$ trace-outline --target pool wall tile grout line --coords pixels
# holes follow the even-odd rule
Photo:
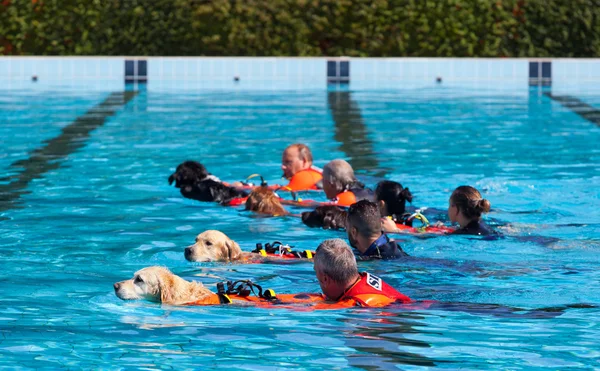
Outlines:
[[[75,119],[75,121],[63,128],[61,134],[53,139],[47,140],[45,145],[32,151],[27,159],[17,161],[10,165],[10,168],[23,170],[16,174],[6,177],[0,178],[2,182],[8,184],[0,184],[0,212],[18,207],[18,201],[23,194],[30,193],[26,189],[32,180],[40,178],[47,172],[59,168],[66,157],[84,146],[92,131],[102,126],[108,117],[112,116],[138,94],[136,91],[112,92],[104,101],[88,110],[85,114]]]

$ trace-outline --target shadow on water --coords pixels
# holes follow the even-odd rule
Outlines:
[[[9,167],[23,170],[18,173],[0,179],[0,204],[0,212],[19,207],[18,201],[23,194],[31,193],[25,190],[31,181],[42,177],[43,173],[60,168],[62,160],[72,153],[84,146],[92,131],[103,125],[108,117],[113,116],[118,110],[132,99],[138,93],[133,91],[113,92],[102,102],[89,110],[63,129],[60,135],[45,142],[45,146],[38,148],[31,152],[29,158],[17,161]]]
[[[367,370],[398,370],[398,365],[403,364],[417,366],[433,367],[442,361],[432,359],[417,353],[419,348],[431,348],[430,343],[409,338],[405,335],[421,333],[421,331],[415,328],[416,321],[424,317],[410,313],[383,313],[369,320],[362,319],[358,322],[354,319],[346,321],[354,324],[354,330],[346,334],[346,345],[360,352],[347,357],[350,365]],[[418,326],[424,326],[420,322]]]
[[[377,177],[382,177],[390,170],[381,168],[375,155],[373,142],[369,138],[367,129],[357,102],[352,99],[351,92],[345,91],[330,91],[328,94],[328,104],[332,114],[336,129],[334,139],[341,143],[340,150],[344,152],[349,159],[349,162],[355,171],[363,171],[372,176]]]
[[[549,92],[545,92],[544,95],[557,102],[564,106],[588,121],[600,126],[600,110],[584,102],[576,97],[568,95],[556,95]]]
[[[549,320],[561,315],[566,311],[572,309],[593,309],[598,307],[592,304],[573,304],[535,309],[526,309],[493,304],[465,303],[450,303],[425,301],[415,303],[402,308],[411,312],[406,313],[398,312],[391,308],[387,311],[382,312],[370,319],[356,318],[342,320],[352,326],[353,330],[345,334],[345,345],[359,351],[347,357],[350,365],[367,370],[398,370],[398,365],[408,365],[426,367],[434,367],[444,363],[453,363],[453,361],[433,358],[418,354],[419,349],[431,348],[431,344],[425,341],[411,338],[411,334],[430,334],[435,333],[439,335],[438,330],[428,330],[426,316],[439,316],[439,313],[425,314],[429,310],[445,312],[464,312],[470,315],[508,319],[535,320]]]

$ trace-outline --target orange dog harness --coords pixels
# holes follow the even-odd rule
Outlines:
[[[360,274],[360,279],[354,284],[336,301],[327,300],[322,294],[310,293],[276,295],[273,290],[264,290],[258,285],[248,281],[227,282],[227,291],[222,283],[217,285],[219,293],[210,295],[204,299],[188,303],[185,305],[210,305],[231,304],[236,302],[249,303],[262,308],[272,307],[277,308],[300,309],[305,308],[313,310],[340,309],[359,306],[364,307],[383,307],[394,303],[403,304],[413,303],[412,299],[396,290],[377,277],[365,272]],[[250,292],[256,294],[251,297]]]

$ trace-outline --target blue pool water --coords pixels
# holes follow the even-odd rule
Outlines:
[[[42,91],[15,90],[0,96],[0,263],[0,369],[234,369],[245,370],[328,369],[411,370],[432,369],[572,370],[600,368],[600,309],[570,308],[558,313],[540,309],[582,303],[600,305],[600,127],[534,89],[526,93],[440,86],[405,90],[350,90],[166,92],[146,91],[127,97],[122,92]],[[300,249],[314,249],[324,238],[343,237],[345,233],[306,228],[297,218],[256,218],[242,210],[184,199],[166,179],[183,160],[196,159],[224,180],[240,180],[259,171],[272,184],[281,183],[280,158],[283,148],[294,141],[309,144],[320,167],[333,158],[348,158],[366,184],[373,186],[381,177],[399,181],[414,193],[414,206],[444,209],[452,189],[465,183],[479,188],[494,208],[487,218],[508,237],[492,241],[465,236],[439,237],[401,236],[402,246],[414,259],[397,262],[359,262],[361,270],[371,271],[416,300],[435,300],[448,303],[445,309],[354,309],[312,312],[231,307],[174,307],[145,302],[124,302],[114,295],[112,283],[131,277],[136,270],[151,265],[164,265],[185,278],[199,280],[213,289],[218,281],[249,278],[280,293],[317,292],[319,288],[311,264],[277,265],[196,264],[185,261],[182,250],[203,230],[220,229],[249,251],[257,242],[284,241]],[[600,92],[579,97],[588,105],[600,108]]]

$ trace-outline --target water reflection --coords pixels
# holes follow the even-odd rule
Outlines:
[[[335,134],[334,139],[341,143],[340,150],[344,152],[349,159],[349,162],[355,171],[363,171],[372,176],[381,177],[387,173],[389,169],[382,169],[376,157],[373,143],[369,137],[367,128],[363,119],[357,102],[352,99],[351,92],[345,91],[330,91],[328,94],[328,102],[335,124]]]
[[[432,367],[441,362],[417,353],[419,348],[431,348],[430,343],[410,338],[410,334],[421,333],[418,327],[425,324],[415,321],[423,319],[421,315],[410,313],[400,313],[380,312],[369,319],[360,318],[345,319],[343,320],[355,329],[346,333],[346,345],[359,351],[358,353],[349,355],[348,360],[352,366],[362,368],[366,370],[398,370],[398,364]],[[369,314],[375,314],[371,310]]]

